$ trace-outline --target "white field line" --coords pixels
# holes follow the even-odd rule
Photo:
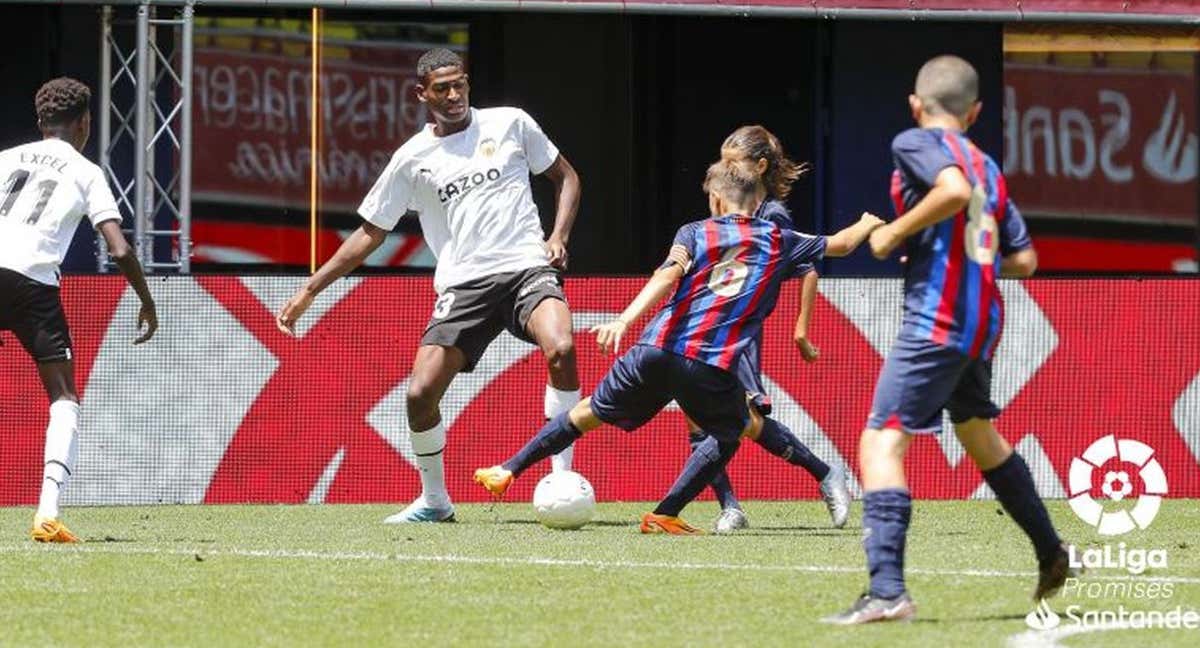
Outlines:
[[[511,557],[411,554],[375,552],[330,552],[294,549],[183,548],[140,547],[115,544],[86,544],[70,546],[56,545],[50,546],[30,543],[17,545],[0,545],[0,554],[83,553],[129,555],[167,555],[213,557],[234,557],[331,561],[405,562],[424,563],[498,565],[516,565],[613,569],[707,570],[794,573],[862,573],[864,568],[859,566],[732,563],[646,562],[617,560],[565,559],[538,557]],[[1031,578],[1037,575],[1033,572],[967,569],[943,569],[908,568],[905,573],[917,575],[992,578]],[[1192,584],[1200,584],[1200,577],[1172,576],[1145,577],[1086,575],[1085,580],[1138,580]]]

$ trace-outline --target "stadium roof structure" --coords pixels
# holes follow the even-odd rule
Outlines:
[[[825,19],[858,19],[1027,22],[1097,22],[1102,23],[1200,25],[1196,3],[1190,0],[161,0],[116,0],[100,3],[83,0],[33,0],[41,4],[106,4],[112,6],[134,6],[138,5],[267,8],[322,8],[386,10],[578,12],[766,16]]]

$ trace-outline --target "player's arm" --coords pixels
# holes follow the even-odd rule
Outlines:
[[[1036,251],[1031,247],[1019,251],[1011,255],[1003,257],[1001,261],[1001,276],[1008,278],[1029,278],[1034,274],[1037,268],[1038,260]]]
[[[577,172],[565,157],[560,153],[544,174],[555,185],[556,205],[556,214],[554,228],[546,243],[550,256],[550,265],[565,270],[568,262],[567,245],[576,217],[581,195],[581,181]]]
[[[849,255],[875,231],[882,228],[884,223],[880,218],[868,212],[863,212],[858,222],[826,238],[826,243],[824,255],[830,257],[843,257]]]
[[[1002,277],[1015,278],[1027,278],[1033,275],[1037,268],[1038,258],[1026,225],[1020,212],[1013,201],[1009,198],[1004,206],[1000,221],[999,248],[1001,259],[1000,269]],[[1005,182],[1002,176],[1000,182]]]
[[[603,355],[617,351],[622,337],[630,324],[638,320],[670,294],[684,274],[691,260],[689,254],[682,245],[674,245],[671,250],[668,261],[655,272],[631,302],[617,318],[611,322],[593,327],[590,331],[597,335],[597,342]]]
[[[286,334],[295,336],[295,323],[311,305],[314,298],[329,285],[361,265],[369,255],[382,244],[387,234],[385,230],[369,222],[365,222],[347,238],[331,258],[316,271],[296,292],[283,307],[277,317],[277,327]]]
[[[803,275],[800,300],[800,308],[794,330],[794,340],[800,351],[802,358],[807,362],[811,363],[817,361],[819,357],[819,349],[808,340],[808,332],[816,299],[818,279],[818,274],[814,269]]]
[[[139,331],[145,326],[145,331],[132,343],[137,344],[144,343],[152,337],[158,328],[156,306],[148,287],[143,270],[132,248],[125,238],[120,226],[121,220],[111,219],[102,222],[96,227],[105,241],[109,254],[138,296],[141,302],[137,322]]]
[[[873,255],[880,260],[886,259],[896,247],[910,236],[928,227],[953,216],[966,207],[970,201],[972,188],[967,178],[958,166],[948,166],[938,172],[935,182],[927,194],[911,209],[890,223],[876,230],[870,237],[870,245]]]

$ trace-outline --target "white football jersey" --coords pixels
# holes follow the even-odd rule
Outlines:
[[[58,271],[82,217],[86,214],[94,227],[104,221],[121,218],[113,196],[100,167],[88,160],[70,144],[60,139],[50,138],[0,151],[0,266],[20,273],[43,284],[58,286]]]
[[[529,173],[540,174],[553,164],[560,152],[528,114],[515,107],[471,109],[471,123],[465,130],[443,137],[436,136],[431,123],[399,148],[358,209],[361,218],[383,229],[391,230],[408,210],[417,211],[425,239],[437,259],[434,282],[437,292],[483,276],[546,265],[549,259],[544,246],[544,234],[531,190]]]

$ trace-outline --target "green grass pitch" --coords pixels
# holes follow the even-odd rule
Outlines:
[[[458,506],[457,524],[390,526],[379,523],[395,506],[190,506],[74,508],[63,518],[89,542],[78,547],[34,545],[26,536],[32,513],[29,508],[0,508],[0,645],[178,646],[415,645],[685,645],[1004,646],[1030,640],[1024,618],[1032,609],[1033,558],[1025,538],[993,502],[917,502],[908,544],[909,586],[920,608],[916,622],[837,629],[817,623],[819,617],[848,605],[865,584],[858,505],[846,530],[830,529],[820,503],[748,502],[752,528],[733,536],[673,537],[640,535],[634,522],[647,505],[601,504],[596,521],[578,532],[551,531],[535,524],[528,504]],[[1091,608],[1120,605],[1139,610],[1200,607],[1200,553],[1196,548],[1200,509],[1194,501],[1167,501],[1152,528],[1119,538],[1131,546],[1169,550],[1169,568],[1149,571],[1146,577],[1169,577],[1175,588],[1171,599],[1073,600]],[[1111,646],[1200,646],[1200,630],[1126,630],[1087,633],[1020,645]],[[1065,536],[1085,544],[1101,541],[1060,502],[1050,508]],[[718,509],[705,501],[685,510],[688,520],[709,526]],[[1125,576],[1115,570],[1093,570],[1083,581],[1116,582]],[[1069,601],[1059,596],[1050,604],[1061,613]]]

